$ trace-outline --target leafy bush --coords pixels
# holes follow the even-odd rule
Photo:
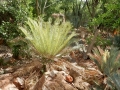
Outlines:
[[[1,0],[0,3],[0,36],[5,39],[12,39],[20,35],[21,34],[19,30],[18,29],[18,25],[23,23],[26,19],[27,16],[32,16],[32,12],[30,11],[32,11],[32,7],[29,6],[30,3],[32,3],[28,0]]]
[[[92,25],[99,24],[97,25],[101,25],[99,27],[100,29],[109,30],[110,31],[111,29],[111,31],[117,28],[119,28],[120,24],[120,15],[119,17],[120,13],[119,11],[120,9],[120,1],[118,0],[111,0],[107,1],[109,0],[104,0],[102,6],[101,5],[102,13],[98,15],[98,17],[92,19]]]
[[[109,38],[105,38],[100,35],[98,35],[96,39],[95,46],[100,46],[104,47],[112,45],[112,39],[111,38],[107,39]],[[95,36],[91,36],[86,39],[88,43],[90,43],[92,38]]]
[[[38,53],[43,57],[47,58],[51,58],[58,54],[64,47],[68,44],[72,37],[76,35],[75,33],[71,33],[70,35],[71,26],[69,22],[61,23],[63,24],[59,25],[59,22],[55,22],[55,24],[53,25],[51,25],[51,21],[47,22],[45,22],[41,19],[37,20],[34,20],[30,18],[28,18],[28,21],[27,21],[25,26],[23,27],[19,27],[21,31],[25,34],[26,38],[30,41],[35,48]]]
[[[11,40],[10,39],[8,43],[7,41],[7,43],[12,50],[13,56],[13,58],[17,59],[26,58],[30,58],[31,56],[30,49],[31,49],[26,40],[22,37],[17,37],[17,38]]]

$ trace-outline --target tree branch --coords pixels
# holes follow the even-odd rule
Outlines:
[[[90,10],[89,3],[88,5],[88,0],[86,0],[87,7],[89,12],[91,16],[92,17],[93,17],[92,12]]]
[[[56,3],[60,1],[59,0],[45,7],[46,8],[47,8]]]
[[[46,0],[43,8],[43,14],[45,9],[45,8],[47,1],[48,0]]]

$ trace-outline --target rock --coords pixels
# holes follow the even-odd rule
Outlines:
[[[77,89],[78,87],[78,90],[89,90],[89,83],[85,82],[82,78],[81,76],[77,77],[76,76],[74,83],[74,85]]]
[[[43,75],[38,82],[35,87],[34,90],[78,90],[72,86],[73,85],[67,82],[66,81],[66,75],[68,74],[64,74],[66,73],[62,71],[58,71],[58,73],[55,73],[57,74],[53,77],[50,77],[50,73],[49,75],[48,73]],[[53,73],[52,71],[51,73]]]
[[[3,64],[5,64],[11,61],[13,55],[11,50],[9,50],[11,49],[6,46],[2,45],[0,45],[0,60],[2,60]]]

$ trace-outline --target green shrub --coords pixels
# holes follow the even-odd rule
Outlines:
[[[18,25],[21,24],[23,24],[25,20],[27,20],[26,16],[27,17],[28,16],[32,16],[32,11],[31,13],[32,9],[32,6],[31,8],[29,4],[32,3],[28,0],[1,0],[0,3],[0,36],[5,39],[8,40],[8,39],[12,39],[20,35],[21,33],[18,29]]]
[[[100,35],[98,35],[96,39],[95,46],[100,46],[106,48],[104,47],[112,45],[112,39],[111,38],[107,39],[109,38],[105,38]],[[88,43],[88,45],[91,41],[91,39],[95,36],[89,36],[91,37],[87,37],[87,39],[86,39]]]
[[[26,38],[30,41],[35,48],[38,53],[43,57],[48,58],[52,58],[56,56],[62,49],[64,49],[67,44],[68,44],[72,37],[76,35],[75,33],[71,33],[70,35],[71,25],[69,22],[61,23],[63,24],[59,25],[59,22],[55,22],[55,24],[53,25],[51,25],[51,21],[47,22],[45,22],[41,19],[37,20],[34,20],[30,18],[28,18],[28,21],[27,21],[25,26],[23,27],[19,27],[21,31],[25,34]]]
[[[30,58],[31,56],[30,49],[31,49],[28,44],[26,40],[22,37],[18,37],[14,39],[8,41],[7,43],[12,50],[13,56],[13,58],[18,59],[20,59],[25,58],[23,59],[27,58]]]

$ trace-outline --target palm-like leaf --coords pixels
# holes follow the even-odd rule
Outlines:
[[[60,25],[57,23],[56,23],[53,25],[51,25],[51,22],[44,22],[41,20],[34,20],[30,18],[28,18],[27,25],[23,27],[19,27],[21,31],[25,34],[26,38],[30,41],[41,56],[49,58],[53,57],[59,53],[64,47],[65,49],[65,47],[71,39],[72,37],[76,35],[74,32],[69,35],[67,34],[70,32],[71,28],[71,24],[68,22],[64,23]]]
[[[109,75],[112,73],[117,71],[120,66],[120,54],[119,56],[120,53],[117,48],[112,48],[110,52],[107,50],[103,51],[99,46],[98,48],[94,48],[93,53],[93,54],[90,53],[88,54],[92,60],[94,60],[96,64],[97,64],[99,68],[104,74]]]
[[[109,86],[113,89],[111,90],[119,90],[120,88],[120,73],[117,72],[115,73],[110,74],[108,78],[107,79],[108,84],[109,82]]]

